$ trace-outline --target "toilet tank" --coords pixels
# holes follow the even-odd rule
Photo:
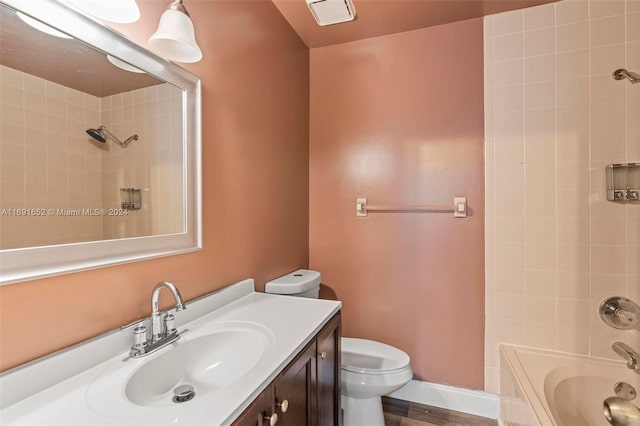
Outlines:
[[[310,270],[300,269],[275,279],[265,284],[265,293],[311,298],[318,298],[321,275],[319,272]]]

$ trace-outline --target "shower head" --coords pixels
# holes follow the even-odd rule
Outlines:
[[[622,80],[626,78],[627,79],[633,84],[638,83],[640,82],[640,75],[630,71],[628,71],[625,69],[617,69],[613,74],[613,78],[616,80]]]
[[[86,133],[99,142],[104,143],[106,143],[106,137],[103,132],[104,127],[100,126],[98,129],[90,128],[86,130]]]
[[[103,125],[102,125],[95,129],[91,128],[86,130],[86,133],[96,140],[102,143],[105,143],[107,139],[107,136],[117,142],[121,147],[126,148],[131,141],[135,141],[139,139],[138,135],[134,134],[124,141],[122,141],[118,138],[112,133]]]

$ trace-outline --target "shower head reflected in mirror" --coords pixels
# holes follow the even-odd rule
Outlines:
[[[640,82],[640,76],[636,73],[629,71],[625,69],[617,69],[613,74],[613,78],[616,80],[622,80],[626,78],[627,79],[633,84],[638,83]]]
[[[123,148],[129,146],[130,142],[138,140],[138,135],[134,134],[124,141],[122,141],[110,132],[105,126],[101,125],[97,129],[91,128],[87,129],[86,132],[90,136],[97,141],[102,143],[106,143],[107,137],[112,139],[119,144]]]
[[[106,143],[106,138],[101,129],[95,129],[91,128],[86,130],[86,133],[99,142],[104,143]]]

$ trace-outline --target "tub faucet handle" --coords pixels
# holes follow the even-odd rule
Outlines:
[[[601,319],[608,325],[616,329],[627,330],[637,328],[640,324],[640,306],[628,298],[618,296],[614,296],[605,299],[601,302],[598,309]]]

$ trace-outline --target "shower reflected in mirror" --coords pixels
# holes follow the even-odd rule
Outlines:
[[[97,141],[102,143],[106,143],[107,136],[116,142],[122,147],[125,148],[133,141],[137,141],[139,137],[135,134],[131,136],[124,141],[122,141],[109,131],[105,126],[101,125],[97,129],[91,128],[87,129],[86,132],[87,134]]]
[[[627,69],[617,69],[613,74],[613,78],[616,80],[622,80],[626,78],[627,79],[633,84],[638,83],[640,82],[640,75],[634,72],[626,70]]]

